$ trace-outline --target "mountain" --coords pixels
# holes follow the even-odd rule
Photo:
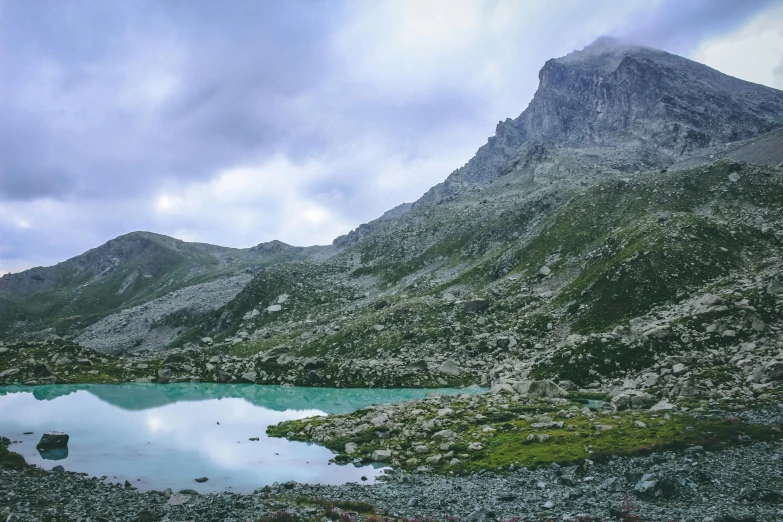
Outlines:
[[[135,232],[121,236],[83,254],[51,267],[38,267],[16,274],[6,274],[0,278],[0,333],[5,336],[25,338],[25,334],[37,332],[69,334],[82,333],[85,328],[121,310],[135,310],[144,305],[151,313],[137,314],[136,321],[153,325],[145,331],[149,336],[169,314],[196,314],[219,307],[232,299],[260,268],[270,264],[306,258],[319,249],[294,247],[275,240],[246,249],[229,248],[200,243],[190,243],[150,232]],[[119,349],[149,345],[142,336],[135,336],[113,347],[103,343],[87,343],[92,346],[114,351]],[[177,299],[178,292],[186,292],[187,300]],[[159,331],[155,341],[160,342],[161,336]]]
[[[146,363],[113,362],[106,372],[121,379],[238,381],[363,386],[426,386],[484,383],[501,390],[528,378],[551,378],[571,387],[607,392],[628,389],[665,396],[735,400],[783,398],[783,356],[778,340],[783,323],[783,129],[783,92],[730,77],[681,56],[601,38],[584,49],[546,63],[539,74],[540,85],[530,105],[515,119],[506,120],[472,159],[412,204],[405,204],[335,240],[332,246],[306,250],[286,247],[260,262],[247,250],[235,267],[265,265],[253,275],[214,269],[207,280],[175,277],[171,290],[164,286],[176,271],[167,267],[148,291],[84,322],[37,322],[36,329],[51,325],[57,334],[71,333],[79,344],[106,352],[143,351]],[[64,318],[81,313],[82,301],[66,301],[55,312]],[[8,340],[35,329],[17,320],[3,330]],[[20,309],[57,292],[48,290],[16,298]],[[195,312],[168,312],[168,302],[202,302]],[[74,295],[77,277],[63,276],[61,287]],[[112,280],[112,296],[128,276],[126,270]],[[223,280],[217,277],[233,277],[238,283],[230,292]],[[24,282],[42,269],[16,275]],[[152,308],[161,320],[143,320]],[[166,350],[165,359],[148,350]],[[82,348],[61,346],[75,355]],[[226,293],[209,295],[218,286]]]

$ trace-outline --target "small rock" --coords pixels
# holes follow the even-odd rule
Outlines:
[[[201,478],[196,478],[195,481],[199,483],[203,483],[208,481],[208,477],[199,477]]]

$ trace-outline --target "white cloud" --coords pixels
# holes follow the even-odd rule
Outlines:
[[[692,53],[691,58],[732,76],[763,85],[783,89],[783,5],[779,5],[758,14],[738,29],[727,34],[705,41]]]

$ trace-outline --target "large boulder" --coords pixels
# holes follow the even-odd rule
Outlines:
[[[528,395],[547,398],[563,398],[568,397],[568,392],[564,389],[550,380],[531,380],[527,381],[520,381],[515,387],[516,391],[522,395]]]
[[[485,310],[489,307],[489,302],[485,299],[473,299],[463,303],[464,310],[468,312],[477,312]]]
[[[611,405],[616,411],[647,409],[656,403],[656,399],[651,395],[647,393],[635,390],[627,390],[611,399]]]
[[[703,294],[695,303],[693,308],[692,315],[703,315],[715,312],[719,312],[726,311],[728,308],[722,298],[713,294]]]
[[[779,281],[775,280],[771,280],[766,290],[768,294],[773,295],[779,295],[783,294],[783,284]]]
[[[255,383],[256,379],[257,379],[258,373],[254,371],[250,371],[243,373],[241,376],[241,380],[245,382],[251,383]]]
[[[459,367],[454,361],[450,360],[445,360],[438,368],[438,372],[454,376],[458,376],[462,373]]]
[[[371,457],[372,461],[379,462],[385,462],[391,459],[392,454],[392,450],[376,450],[372,452]]]
[[[677,492],[677,485],[675,480],[667,476],[662,476],[655,474],[648,473],[643,475],[634,488],[634,489],[639,496],[650,499],[671,498],[675,496]]]
[[[783,380],[783,361],[772,361],[765,366],[765,370],[768,379],[773,381],[778,380]]]
[[[166,368],[162,368],[158,370],[158,382],[161,383],[168,383],[170,380],[172,375],[172,371],[170,369]]]
[[[47,431],[42,436],[36,448],[40,450],[46,450],[67,447],[69,440],[69,435],[63,432],[55,431]]]

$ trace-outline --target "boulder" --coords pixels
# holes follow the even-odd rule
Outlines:
[[[181,363],[186,361],[187,359],[185,355],[180,353],[171,353],[164,358],[163,362],[166,363]]]
[[[772,361],[765,366],[765,372],[768,379],[774,381],[779,380],[783,380],[783,361]]]
[[[290,347],[287,345],[279,345],[259,355],[263,362],[267,362],[273,359],[276,359],[282,356],[290,353]]]
[[[63,432],[55,431],[47,431],[42,436],[36,448],[40,450],[45,450],[61,448],[66,448],[69,441],[69,435]]]
[[[344,451],[346,454],[351,455],[355,453],[357,449],[357,444],[352,442],[350,442],[345,444]]]
[[[17,368],[12,368],[6,370],[2,372],[0,372],[0,378],[7,377],[19,373],[19,369]]]
[[[783,283],[777,280],[771,280],[766,290],[768,294],[773,295],[779,295],[783,294]]]
[[[49,377],[52,375],[50,371],[46,365],[42,364],[37,364],[34,368],[33,372],[36,378],[44,378]]]
[[[655,403],[655,398],[651,395],[644,392],[633,390],[627,390],[611,399],[611,405],[616,411],[630,410],[647,409]]]
[[[643,475],[633,489],[641,496],[648,499],[669,498],[673,497],[676,492],[676,482],[668,477],[663,477],[653,474],[648,473]]]
[[[504,382],[502,383],[496,383],[492,385],[490,389],[490,393],[494,394],[507,393],[515,396],[518,392],[513,385],[509,383]]]
[[[319,358],[312,358],[310,359],[306,359],[303,365],[304,370],[321,369],[327,367],[327,361],[323,359]]]
[[[563,398],[568,396],[568,392],[564,389],[550,380],[522,381],[515,386],[515,390],[522,395],[528,395],[549,398]]]
[[[456,434],[452,430],[446,429],[437,432],[432,435],[432,438],[438,440],[442,440],[446,441],[455,439]]]
[[[248,382],[255,383],[258,374],[254,371],[250,371],[242,374],[241,377],[242,380]]]
[[[438,372],[454,376],[458,376],[461,374],[461,370],[456,363],[452,360],[446,360],[437,368]]]
[[[392,450],[376,450],[372,452],[371,459],[376,462],[386,462],[391,458],[392,454]]]
[[[322,378],[322,377],[318,371],[314,370],[309,370],[307,373],[307,377],[308,383],[314,384],[317,383],[321,382]]]
[[[267,312],[272,313],[280,312],[282,310],[282,306],[279,304],[273,304],[275,305],[271,305],[266,308]]]
[[[692,313],[694,315],[701,315],[716,312],[726,311],[728,308],[722,298],[713,294],[704,294],[695,303]]]
[[[477,312],[485,310],[489,307],[489,302],[485,299],[475,299],[468,301],[464,302],[463,306],[465,311],[470,312]]]
[[[170,369],[166,368],[162,368],[158,370],[158,382],[161,383],[168,383],[171,378],[172,373]]]

